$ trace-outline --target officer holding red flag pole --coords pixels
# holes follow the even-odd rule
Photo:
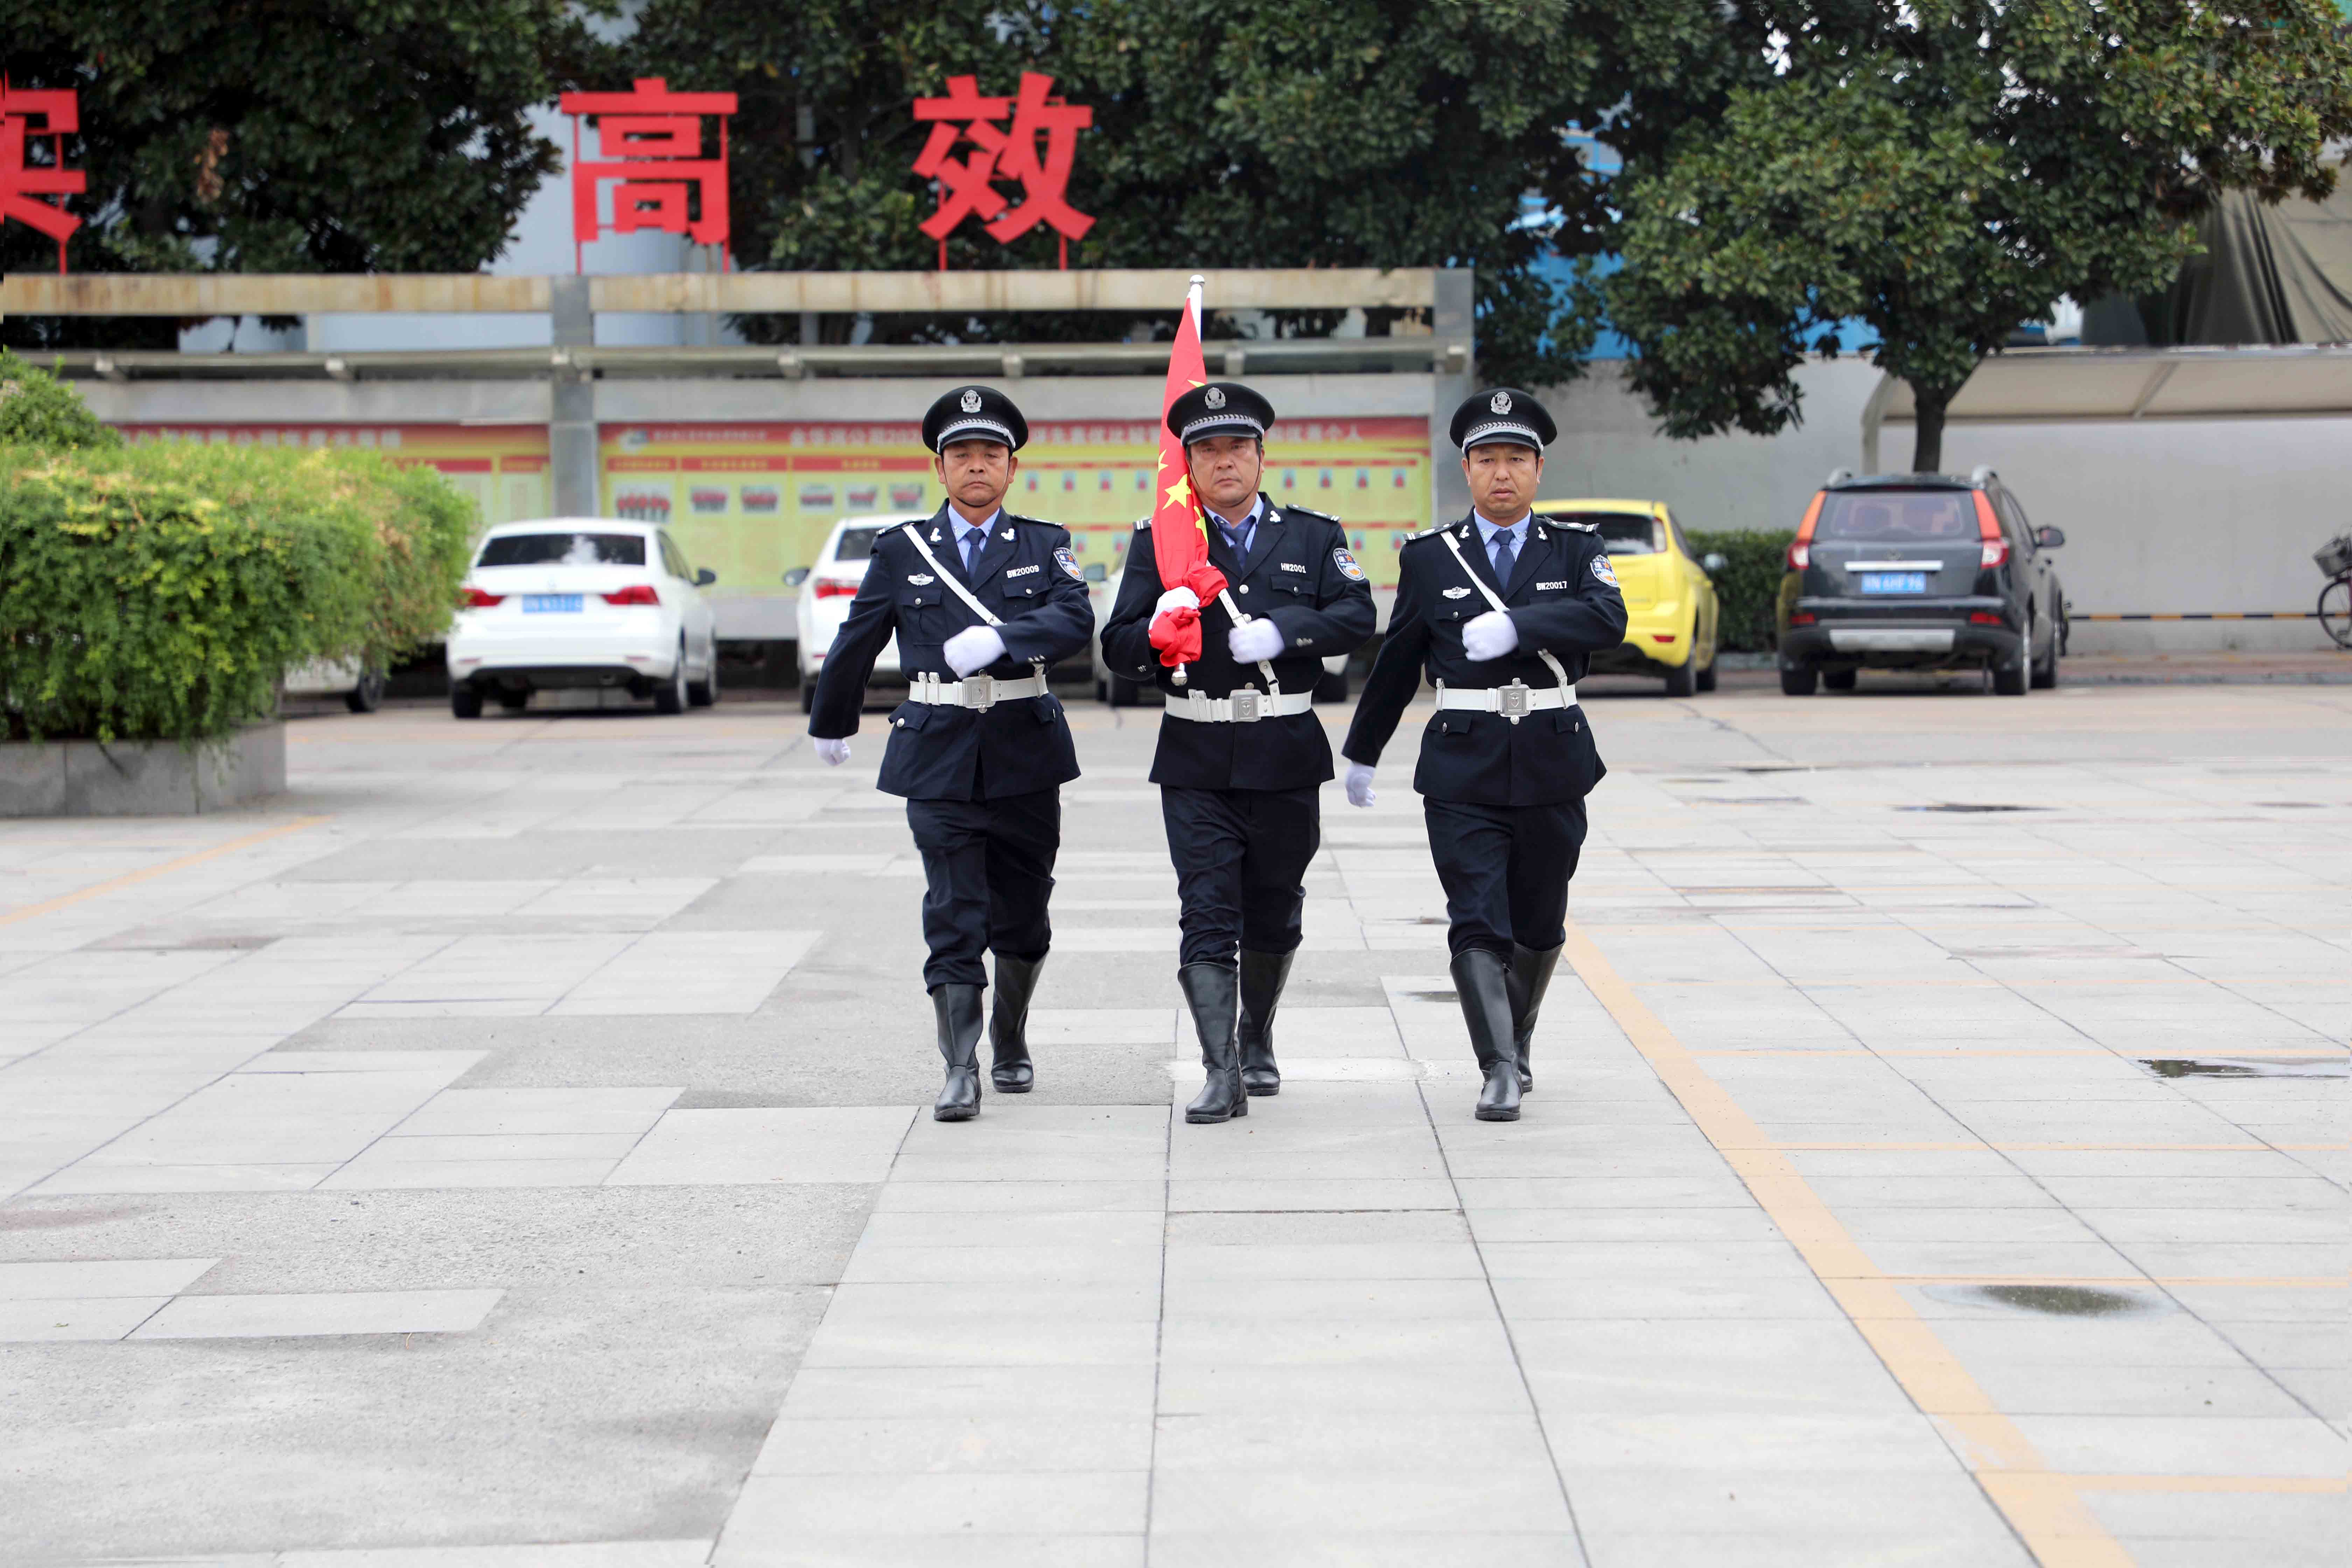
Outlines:
[[[1324,657],[1352,652],[1376,626],[1370,585],[1336,518],[1274,502],[1258,489],[1274,409],[1261,395],[1239,384],[1206,381],[1199,338],[1201,279],[1195,279],[1170,364],[1156,511],[1139,525],[1101,642],[1107,666],[1120,677],[1155,680],[1167,698],[1150,780],[1161,787],[1165,828],[1179,882],[1181,952],[1178,977],[1200,1040],[1207,1082],[1185,1110],[1187,1122],[1219,1123],[1247,1114],[1247,1097],[1279,1091],[1271,1024],[1301,937],[1305,869],[1320,846],[1318,785],[1335,775],[1329,743],[1310,706]]]

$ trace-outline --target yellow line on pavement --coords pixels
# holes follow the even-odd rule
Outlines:
[[[252,846],[321,824],[331,819],[327,815],[299,818],[286,824],[257,832],[162,863],[123,874],[37,903],[0,913],[0,926],[44,915],[102,895],[184,869]]]
[[[2352,1289],[2352,1279],[2319,1277],[2106,1277],[2063,1275],[1904,1274],[1885,1276],[1892,1282],[1904,1285],[1931,1284],[2118,1287],[2201,1288],[2222,1287],[2230,1288]]]
[[[1929,1142],[1783,1141],[1767,1143],[1767,1147],[1793,1152],[2343,1152],[2352,1147],[2344,1143],[2186,1142],[2182,1143],[2116,1142],[2040,1142],[1957,1141]]]
[[[2325,1477],[2094,1474],[2056,1475],[2050,1479],[2079,1489],[2137,1492],[2219,1492],[2341,1494],[2352,1490],[2352,1482],[2344,1478]]]
[[[1787,1157],[1683,1044],[1643,1003],[1581,928],[1569,924],[1566,954],[1577,973],[1801,1255],[1914,1402],[1954,1436],[1972,1473],[2044,1568],[2128,1568],[2131,1559],[2070,1485],[2065,1485],[2016,1424],[2000,1412],[1891,1279],[1875,1265]]]

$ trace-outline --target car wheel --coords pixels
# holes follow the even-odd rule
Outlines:
[[[688,698],[692,706],[708,708],[714,705],[719,701],[719,671],[715,639],[707,647],[706,677],[701,682],[688,682]]]
[[[1317,702],[1334,703],[1345,703],[1349,698],[1349,676],[1345,668],[1336,672],[1326,672],[1318,678],[1312,692],[1312,700]]]
[[[2053,689],[2060,685],[2060,664],[2063,653],[2063,634],[2053,627],[2046,661],[2032,668],[2031,678],[2031,685],[2036,689]]]
[[[483,700],[480,692],[469,685],[457,685],[451,688],[450,700],[452,711],[455,717],[461,720],[479,719],[483,710]]]
[[[520,712],[526,710],[530,700],[530,693],[527,689],[515,690],[501,689],[497,694],[497,700],[501,710],[509,712]]]
[[[1790,668],[1783,666],[1780,670],[1780,689],[1785,696],[1811,696],[1816,692],[1821,672],[1810,666]]]
[[[684,642],[681,638],[672,675],[655,688],[654,696],[656,712],[664,715],[677,715],[684,712],[688,705],[688,685],[686,673],[686,653]]]
[[[1696,671],[1687,660],[1683,665],[1668,668],[1664,678],[1664,692],[1670,698],[1689,698],[1696,693]]]
[[[379,710],[386,691],[387,679],[383,672],[371,670],[362,673],[356,686],[346,696],[347,708],[353,713],[369,713]]]
[[[803,675],[800,685],[799,699],[801,711],[804,714],[813,713],[816,690],[815,681],[812,676]]]
[[[1713,692],[1718,689],[1718,667],[1717,658],[1711,657],[1706,666],[1698,671],[1696,679],[1696,691],[1703,693]]]
[[[1097,679],[1095,682],[1096,701],[1108,705],[1109,693],[1108,679]]]
[[[1113,675],[1108,679],[1108,705],[1115,709],[1138,705],[1139,684]]]
[[[1856,689],[1858,683],[1858,670],[1853,669],[1822,671],[1822,683],[1827,689],[1836,691],[1851,691]]]

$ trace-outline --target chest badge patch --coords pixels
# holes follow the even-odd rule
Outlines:
[[[1084,574],[1072,551],[1067,548],[1056,548],[1054,552],[1055,560],[1070,577],[1080,582],[1084,582]]]
[[[1613,589],[1618,587],[1619,584],[1608,557],[1604,554],[1593,557],[1591,569],[1594,578]]]
[[[1300,563],[1286,561],[1279,563],[1280,569],[1285,572],[1304,574],[1307,571],[1306,566]]]
[[[1363,570],[1350,552],[1343,548],[1332,551],[1332,560],[1343,575],[1351,581],[1363,581],[1365,576]]]
[[[1452,587],[1443,591],[1443,596],[1449,600],[1467,597],[1473,590],[1464,587]]]
[[[1008,579],[1035,573],[1042,570],[1041,565],[1033,564],[1007,570],[1003,574]]]
[[[906,580],[909,584],[918,585],[927,585],[937,580],[931,574],[909,574]]]

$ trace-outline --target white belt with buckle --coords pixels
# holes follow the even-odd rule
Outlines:
[[[1004,680],[981,674],[955,679],[927,672],[910,677],[909,701],[985,710],[996,702],[1045,695],[1048,687],[1043,673],[1017,679]]]
[[[1439,682],[1436,694],[1438,709],[1482,711],[1501,714],[1515,722],[1531,711],[1568,708],[1576,702],[1575,686],[1532,688],[1516,680],[1506,687],[1487,689],[1453,689]]]
[[[1297,715],[1311,711],[1313,696],[1311,692],[1266,694],[1247,688],[1224,698],[1213,699],[1197,692],[1170,698],[1164,710],[1166,716],[1198,722],[1254,722],[1263,718]]]

